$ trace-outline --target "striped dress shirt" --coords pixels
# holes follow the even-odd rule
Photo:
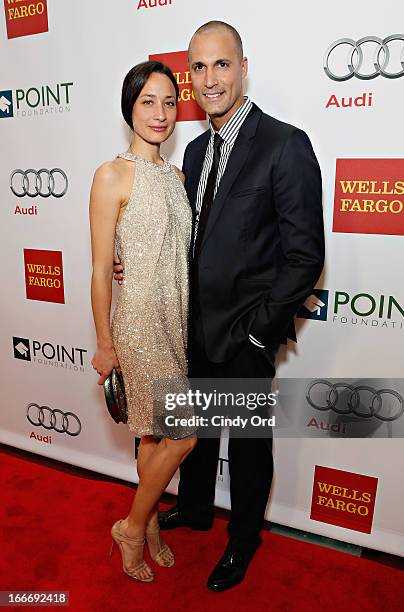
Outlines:
[[[220,159],[214,194],[216,194],[221,179],[225,171],[228,160],[242,124],[246,118],[252,107],[252,101],[246,96],[244,96],[244,103],[236,112],[220,129],[217,133],[220,135],[223,140],[220,150]],[[210,120],[210,128],[211,134],[206,153],[197,192],[196,208],[195,237],[196,235],[200,212],[208,178],[213,162],[213,150],[214,136],[216,132]]]

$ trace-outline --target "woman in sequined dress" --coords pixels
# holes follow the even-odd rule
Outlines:
[[[187,373],[188,257],[191,232],[191,211],[183,185],[184,177],[180,171],[160,155],[160,146],[174,131],[179,90],[171,70],[159,62],[146,62],[133,67],[125,78],[122,91],[122,113],[133,132],[130,148],[112,161],[103,164],[95,171],[90,200],[90,216],[93,262],[91,295],[97,338],[97,349],[92,360],[93,367],[101,375],[97,383],[102,385],[114,367],[123,372],[128,410],[128,428],[141,439],[137,463],[139,485],[128,516],[116,522],[111,529],[112,538],[120,547],[124,573],[147,583],[154,579],[153,572],[142,556],[145,540],[151,557],[159,566],[170,567],[174,562],[174,554],[160,538],[157,516],[158,500],[180,464],[195,446],[196,438],[192,430],[175,431],[157,439],[155,414],[153,408],[153,381],[159,379],[186,380]],[[125,279],[118,298],[111,326],[110,319],[113,251],[118,253],[125,267]]]

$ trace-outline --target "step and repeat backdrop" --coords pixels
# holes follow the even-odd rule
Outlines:
[[[185,145],[208,127],[205,116],[195,103],[187,63],[188,39],[199,25],[214,18],[230,22],[241,32],[250,68],[245,91],[265,112],[304,129],[310,137],[322,168],[327,252],[327,264],[317,287],[297,315],[298,339],[278,354],[278,376],[312,380],[295,405],[301,436],[275,439],[276,475],[267,511],[267,519],[300,529],[404,556],[403,471],[404,389],[403,385],[404,295],[402,264],[404,257],[404,155],[402,117],[404,102],[404,5],[394,0],[386,0],[382,14],[376,0],[354,3],[345,0],[326,6],[314,0],[281,3],[198,0],[85,0],[4,0],[0,9],[0,140],[1,290],[1,390],[0,441],[79,466],[136,482],[136,442],[124,425],[116,425],[109,416],[91,362],[96,343],[90,303],[91,262],[88,211],[89,192],[95,167],[126,149],[131,136],[120,115],[120,96],[123,77],[134,64],[154,57],[170,65],[182,90],[177,127],[163,154],[180,166]],[[216,505],[229,508],[229,483],[226,445],[223,440],[217,478]],[[327,391],[325,403],[317,400],[320,386]],[[177,481],[174,477],[168,491],[176,492]]]

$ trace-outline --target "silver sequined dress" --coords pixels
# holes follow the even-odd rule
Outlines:
[[[127,153],[118,156],[135,163],[133,187],[127,204],[118,220],[115,235],[115,247],[124,267],[124,279],[111,323],[112,338],[124,379],[128,410],[128,428],[138,436],[147,435],[157,435],[153,402],[153,381],[161,379],[186,379],[187,370],[188,264],[188,254],[191,232],[192,214],[184,187],[173,166],[166,159],[162,166]]]

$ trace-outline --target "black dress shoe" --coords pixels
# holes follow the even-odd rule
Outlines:
[[[212,526],[212,522],[206,523],[191,522],[184,519],[179,510],[177,505],[168,510],[158,513],[158,519],[159,525],[161,530],[169,530],[174,529],[178,527],[188,527],[194,530],[203,531],[209,530]]]
[[[254,555],[255,551],[247,552],[236,550],[232,550],[228,547],[220,560],[210,575],[206,586],[211,590],[219,592],[227,590],[242,582],[245,576],[249,563]]]

